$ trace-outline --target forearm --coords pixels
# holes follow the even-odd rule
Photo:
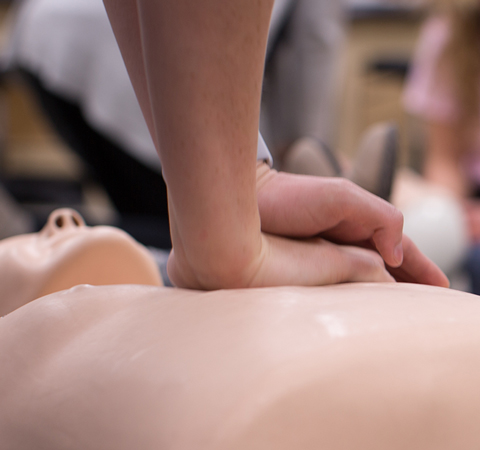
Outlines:
[[[117,42],[122,54],[123,59],[138,101],[151,136],[154,141],[156,141],[154,121],[152,114],[144,62],[139,16],[137,4],[137,0],[104,0],[104,4]]]
[[[132,51],[132,41],[124,35],[130,33],[134,39],[136,31],[113,25],[124,36],[118,40],[128,65],[140,64],[136,55],[143,54],[144,74],[138,68],[128,69],[158,149],[168,190],[174,256],[169,264],[174,280],[190,287],[208,288],[240,286],[248,283],[261,252],[261,235],[255,188],[255,172],[259,110],[265,48],[272,0],[210,0],[199,2],[195,0],[174,0],[158,2],[137,0],[140,42],[136,42]],[[121,7],[112,3],[110,10]]]

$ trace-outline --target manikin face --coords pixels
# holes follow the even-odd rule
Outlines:
[[[0,241],[0,317],[34,299],[47,294],[72,287],[79,284],[103,285],[120,284],[133,284],[162,285],[156,264],[147,250],[121,230],[111,227],[100,226],[96,227],[87,227],[78,212],[68,209],[61,209],[53,212],[44,228],[38,233],[17,236]]]

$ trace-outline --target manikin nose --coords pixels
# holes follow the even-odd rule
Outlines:
[[[50,215],[46,225],[45,224],[44,230],[48,236],[52,235],[65,230],[72,230],[70,229],[85,227],[85,222],[81,215],[76,211],[72,209],[68,208],[61,208],[63,209],[58,209],[52,212]]]

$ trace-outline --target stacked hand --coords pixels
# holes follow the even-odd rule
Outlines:
[[[351,281],[407,281],[448,286],[448,281],[438,268],[420,253],[408,238],[402,236],[402,215],[389,204],[346,181],[280,174],[261,164],[257,169],[257,186],[254,169],[257,147],[259,111],[266,45],[273,0],[211,0],[204,2],[189,0],[150,1],[144,0],[104,0],[108,13],[141,107],[161,159],[163,174],[168,187],[169,205],[173,250],[168,263],[169,276],[180,287],[207,289],[285,285],[320,285]]]
[[[176,285],[184,287],[207,289],[223,287],[253,287],[287,285],[315,286],[347,282],[390,282],[397,281],[427,284],[448,287],[448,280],[438,267],[420,252],[410,239],[402,234],[403,216],[397,209],[387,202],[371,194],[345,179],[302,176],[276,172],[263,163],[257,167],[257,193],[262,232],[251,258],[247,264],[236,264],[241,258],[234,262],[218,261],[218,267],[213,263],[210,273],[220,272],[226,267],[236,267],[231,276],[205,282],[205,278],[199,276],[203,268],[187,263],[183,254],[177,259],[173,253],[169,262],[169,272]],[[257,236],[251,235],[256,242]]]
[[[257,167],[257,181],[258,201],[263,233],[270,233],[266,237],[276,249],[278,259],[288,247],[285,265],[290,258],[291,265],[299,267],[292,275],[301,280],[303,284],[327,284],[348,281],[389,281],[393,280],[444,286],[448,286],[448,280],[438,267],[420,252],[410,239],[402,233],[403,223],[402,214],[390,204],[367,192],[345,179],[302,176],[275,172],[263,164]],[[293,255],[298,255],[296,262]]]

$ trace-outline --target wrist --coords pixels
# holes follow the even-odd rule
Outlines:
[[[256,172],[256,188],[257,194],[267,184],[271,181],[277,176],[278,172],[270,167],[265,161],[257,161]]]
[[[183,288],[205,290],[244,288],[250,287],[263,258],[262,254],[263,242],[258,215],[256,227],[250,227],[242,232],[230,233],[227,241],[220,238],[211,244],[197,240],[193,244],[189,236],[181,236],[175,222],[175,218],[172,213],[171,224],[173,249],[170,255],[167,268],[170,279],[175,286]],[[185,240],[190,241],[187,246]]]

